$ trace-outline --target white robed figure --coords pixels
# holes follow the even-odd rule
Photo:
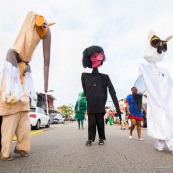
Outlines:
[[[167,42],[173,37],[171,36],[162,40],[158,37],[157,37],[153,31],[150,31],[147,41],[146,49],[144,53],[144,57],[150,64],[140,64],[139,69],[140,73],[143,77],[146,88],[147,96],[147,131],[149,135],[155,138],[155,148],[160,151],[164,150],[165,143],[169,150],[173,151],[173,83],[167,70],[159,67],[155,64],[158,62],[163,60],[164,55],[167,50]]]

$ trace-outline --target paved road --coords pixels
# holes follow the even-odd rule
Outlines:
[[[120,126],[106,126],[106,135],[107,139],[104,146],[98,146],[98,137],[91,147],[85,146],[85,142],[87,138],[87,127],[83,130],[78,130],[76,122],[65,125],[53,125],[50,129],[43,132],[37,135],[31,136],[31,147],[30,156],[25,158],[19,156],[13,152],[15,142],[13,142],[11,153],[15,160],[9,162],[5,161],[0,161],[0,173],[173,173],[173,155],[166,148],[164,152],[156,151],[153,146],[154,140],[146,134],[146,129],[143,129],[142,132],[144,140],[143,142],[137,141],[136,130],[134,134],[134,139],[128,140],[129,130],[120,130]],[[84,126],[87,126],[86,121]]]

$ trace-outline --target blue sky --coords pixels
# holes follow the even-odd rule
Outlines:
[[[143,58],[143,54],[148,33],[150,29],[154,30],[158,36],[163,38],[173,34],[173,1],[169,0],[94,0],[51,0],[47,1],[39,0],[24,0],[26,1],[17,0],[13,1],[9,0],[4,1],[0,0],[1,4],[0,9],[0,65],[1,70],[8,50],[13,44],[28,11],[34,11],[41,14],[46,18],[48,22],[57,22],[51,28],[52,40],[49,85],[49,90],[55,90],[51,94],[58,99],[55,102],[55,107],[65,104],[70,104],[74,105],[76,101],[78,93],[82,90],[81,83],[81,72],[91,72],[91,69],[84,69],[82,66],[82,53],[85,48],[95,44],[103,47],[107,59],[99,70],[101,72],[109,75],[117,93],[118,99],[124,98],[130,93],[130,89],[139,75],[138,68],[138,63],[146,63]],[[43,92],[43,65],[42,42],[40,42],[33,55],[31,65],[35,87],[38,92]],[[173,77],[173,39],[168,43],[168,50],[163,61],[157,65],[167,69]]]

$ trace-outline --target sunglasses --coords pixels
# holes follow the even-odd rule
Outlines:
[[[167,41],[164,41],[162,40],[158,37],[154,35],[151,39],[150,42],[151,46],[155,48],[161,47],[164,52],[168,51],[167,50]]]

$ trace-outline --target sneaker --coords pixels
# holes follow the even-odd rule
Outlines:
[[[132,139],[132,136],[130,134],[129,139]]]
[[[143,141],[143,139],[141,137],[140,139],[138,138],[139,141]]]
[[[87,140],[89,141],[86,141],[86,146],[91,146],[92,145],[92,141],[91,140]]]
[[[9,161],[14,160],[12,159],[14,158],[9,155],[8,157],[4,157],[2,154],[0,159],[4,161]]]
[[[98,144],[100,145],[104,145],[104,141],[101,139],[100,139]]]
[[[29,156],[29,153],[23,150],[17,150],[15,147],[14,153],[19,154],[22,156],[26,157]]]

